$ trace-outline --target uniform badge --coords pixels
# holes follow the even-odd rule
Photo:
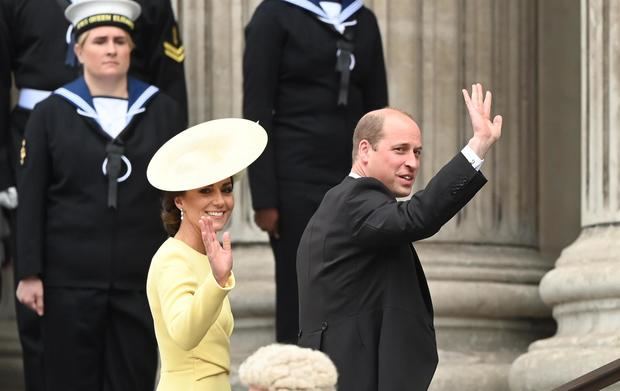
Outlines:
[[[20,152],[20,165],[22,165],[23,166],[25,161],[26,155],[26,140],[24,139],[22,139],[21,147]]]
[[[180,63],[184,61],[185,57],[185,53],[184,48],[179,39],[178,34],[177,27],[173,25],[172,32],[172,38],[171,42],[165,41],[163,42],[164,54],[173,60]]]

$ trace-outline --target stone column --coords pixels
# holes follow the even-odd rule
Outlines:
[[[538,294],[537,284],[549,266],[538,254],[537,174],[536,47],[536,1],[481,0],[473,1],[445,0],[407,0],[399,1],[373,0],[372,4],[382,25],[389,69],[391,104],[410,112],[417,120],[422,130],[424,154],[417,187],[421,188],[448,160],[464,146],[471,135],[471,128],[462,99],[461,89],[479,81],[494,92],[494,110],[504,116],[504,136],[485,160],[483,171],[489,182],[473,201],[434,237],[416,245],[427,275],[434,303],[440,359],[438,370],[431,386],[431,390],[507,390],[510,364],[534,340],[550,333],[543,320],[549,315]]]
[[[242,88],[242,59],[244,39],[244,28],[260,0],[238,0],[216,1],[175,0],[187,55],[185,67],[188,86],[190,125],[212,119],[241,116]],[[240,362],[260,346],[275,341],[274,325],[275,299],[273,257],[265,235],[254,225],[248,181],[246,176],[240,183],[235,183],[235,207],[229,229],[233,240],[235,271],[237,285],[230,295],[232,309],[235,317],[235,329],[231,342],[231,349],[233,369],[232,378],[233,386],[237,387],[236,369]]]
[[[540,293],[546,304],[553,307],[553,315],[558,324],[557,333],[551,338],[535,342],[530,347],[528,353],[520,357],[512,366],[510,376],[510,390],[546,390],[555,387],[618,358],[620,354],[620,263],[620,139],[618,131],[620,124],[620,47],[617,42],[620,34],[620,3],[612,0],[581,0],[582,60],[582,129],[581,216],[582,232],[575,242],[564,249],[553,270],[546,274],[540,285]],[[617,384],[605,389],[620,390]]]
[[[241,117],[242,87],[242,61],[244,38],[244,27],[260,0],[202,1],[177,0],[173,4],[178,16],[187,55],[185,66],[188,89],[190,125],[217,118]],[[230,229],[235,242],[260,243],[266,242],[267,238],[253,223],[249,189],[246,178],[235,186],[236,205]]]

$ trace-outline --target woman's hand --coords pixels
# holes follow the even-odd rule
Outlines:
[[[224,287],[230,276],[233,262],[230,235],[227,231],[223,233],[223,244],[220,244],[216,236],[211,219],[203,215],[199,221],[201,232],[202,240],[205,247],[206,254],[208,257],[213,275],[220,286]]]
[[[36,276],[30,276],[19,281],[16,292],[16,296],[19,302],[36,312],[39,316],[43,316],[44,312],[43,291],[43,287],[42,280]]]

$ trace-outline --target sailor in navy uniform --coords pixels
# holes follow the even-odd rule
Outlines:
[[[159,194],[146,181],[146,167],[151,157],[161,145],[185,126],[182,113],[175,101],[156,87],[127,76],[131,40],[125,31],[131,31],[141,6],[130,0],[93,0],[73,4],[65,12],[75,27],[78,40],[76,51],[84,65],[84,76],[58,89],[36,106],[29,119],[20,153],[21,173],[18,180],[20,206],[17,213],[17,298],[42,316],[44,388],[48,390],[153,390],[157,361],[156,343],[145,291],[145,283],[150,259],[166,236],[159,220]],[[120,94],[92,95],[106,86]],[[112,72],[107,63],[120,64]],[[105,45],[105,52],[97,45]]]
[[[350,171],[352,149],[351,140],[355,125],[365,112],[388,106],[386,74],[380,33],[374,14],[359,0],[328,1],[292,0],[265,0],[257,8],[245,31],[246,43],[243,65],[244,84],[243,111],[245,118],[259,122],[270,135],[265,153],[248,169],[255,219],[259,227],[268,232],[276,263],[276,339],[281,342],[297,342],[298,306],[295,258],[299,240],[306,225],[328,189],[340,182]]]
[[[9,143],[7,132],[11,129],[10,141],[12,146],[9,150],[11,166],[18,166],[19,154],[23,133],[28,116],[33,107],[54,90],[79,76],[79,68],[72,57],[72,30],[63,15],[62,3],[70,4],[70,0],[0,0],[0,78],[2,86],[0,100],[0,126],[4,140]],[[135,33],[133,37],[136,47],[132,54],[130,74],[135,77],[159,88],[178,102],[186,119],[187,113],[187,97],[184,68],[185,51],[171,5],[169,0],[136,0],[142,7],[141,17],[136,21]],[[19,92],[17,106],[9,113],[9,95],[12,75]],[[1,176],[0,190],[8,188],[10,176]]]
[[[79,76],[79,67],[67,53],[73,53],[72,38],[72,32],[63,14],[63,1],[70,5],[69,0],[0,0],[0,196],[9,199],[8,206],[15,206],[15,175],[19,170],[20,153],[26,123],[34,106],[54,90]],[[136,22],[136,29],[133,39],[137,47],[132,53],[130,74],[161,89],[179,103],[183,118],[187,118],[186,85],[183,65],[185,53],[177,24],[169,0],[137,0],[142,6],[141,16]],[[32,312],[17,302],[16,308],[24,365],[25,384],[27,390],[40,390],[42,375],[40,371],[41,349],[38,317]],[[19,93],[17,104],[11,111],[10,98],[11,75]]]

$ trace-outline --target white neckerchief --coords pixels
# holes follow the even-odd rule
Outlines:
[[[309,0],[282,0],[305,9],[313,13],[323,22],[332,25],[338,31],[343,34],[346,27],[357,24],[357,20],[345,21],[353,14],[363,7],[363,0],[355,0],[351,3],[343,10],[340,3],[336,4],[339,9],[337,13],[334,12],[336,5],[329,4],[324,7],[323,3],[333,3],[336,1],[320,1],[318,5]]]
[[[322,1],[318,3],[325,12],[328,17],[327,21],[334,26],[338,32],[342,34],[347,26],[356,24],[356,21],[346,22],[339,22],[338,20],[342,10],[342,4],[338,2],[330,1]]]
[[[113,138],[116,138],[127,125],[127,117],[128,101],[127,99],[107,97],[93,97],[93,103],[99,118],[99,123],[103,130]]]
[[[341,3],[336,2],[332,1],[321,1],[319,4],[328,16],[329,18],[333,19],[337,19],[337,18],[340,14],[342,7]]]

